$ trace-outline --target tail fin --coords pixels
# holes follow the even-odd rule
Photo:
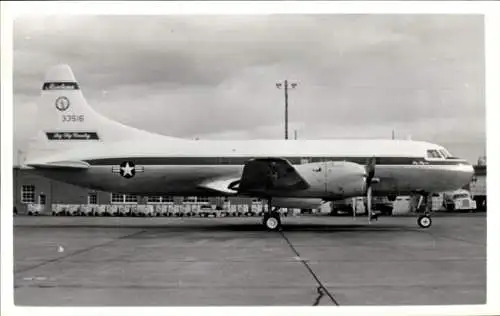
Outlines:
[[[38,125],[37,134],[30,143],[28,151],[29,156],[35,155],[39,156],[85,144],[102,142],[103,143],[149,137],[166,137],[130,127],[109,119],[98,113],[87,104],[79,85],[69,65],[58,65],[49,69],[46,74],[38,106],[38,114],[36,120]]]

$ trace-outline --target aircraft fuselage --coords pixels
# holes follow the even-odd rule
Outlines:
[[[213,179],[240,178],[243,172],[244,164],[251,157],[155,157],[118,157],[102,159],[88,159],[84,161],[91,165],[88,169],[81,170],[65,169],[38,169],[34,171],[46,177],[97,190],[120,193],[143,195],[177,195],[181,196],[198,195],[216,196],[222,194],[200,187],[200,183]],[[439,161],[427,161],[423,158],[379,157],[374,176],[379,179],[378,183],[373,184],[373,195],[387,195],[391,194],[406,195],[420,191],[431,192],[441,192],[451,188],[460,187],[470,179],[472,167],[462,160],[458,159],[451,159]],[[279,194],[283,197],[302,197],[334,199],[342,199],[350,196],[346,194],[334,194],[345,191],[342,186],[348,185],[348,181],[337,181],[338,188],[320,187],[325,182],[317,181],[320,186],[314,186],[316,174],[310,170],[323,166],[326,170],[332,161],[342,162],[349,161],[359,163],[364,161],[364,157],[349,158],[345,157],[283,157],[290,160],[299,173],[305,176],[307,181],[312,184],[310,189],[285,192]],[[133,162],[134,174],[130,177],[120,171],[120,166],[125,162]],[[330,173],[318,173],[317,177],[335,177],[339,174],[334,170]]]

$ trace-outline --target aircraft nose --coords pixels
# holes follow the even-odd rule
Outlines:
[[[463,179],[464,185],[470,183],[475,173],[475,171],[473,165],[468,162],[464,160],[463,162],[458,164],[456,170],[457,171],[462,175],[461,178]]]

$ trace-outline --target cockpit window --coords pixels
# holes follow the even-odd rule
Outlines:
[[[439,150],[439,151],[445,159],[446,158],[447,158],[451,156],[451,155],[448,154],[446,150],[442,149]]]
[[[440,158],[442,159],[443,157],[439,151],[434,149],[432,150],[427,150],[427,158],[440,159]]]
[[[445,159],[457,159],[456,157],[452,155],[449,151],[444,148],[440,148],[442,149],[439,149],[439,151]]]

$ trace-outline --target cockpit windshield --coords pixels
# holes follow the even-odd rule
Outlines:
[[[443,149],[440,149],[439,151],[444,158],[447,158],[449,156],[447,152]]]
[[[443,148],[442,148],[439,150],[441,154],[442,154],[445,159],[456,159],[456,157],[452,155],[449,151]]]
[[[433,149],[429,150],[427,150],[427,158],[436,159],[442,159],[444,158],[441,153],[440,151]]]

